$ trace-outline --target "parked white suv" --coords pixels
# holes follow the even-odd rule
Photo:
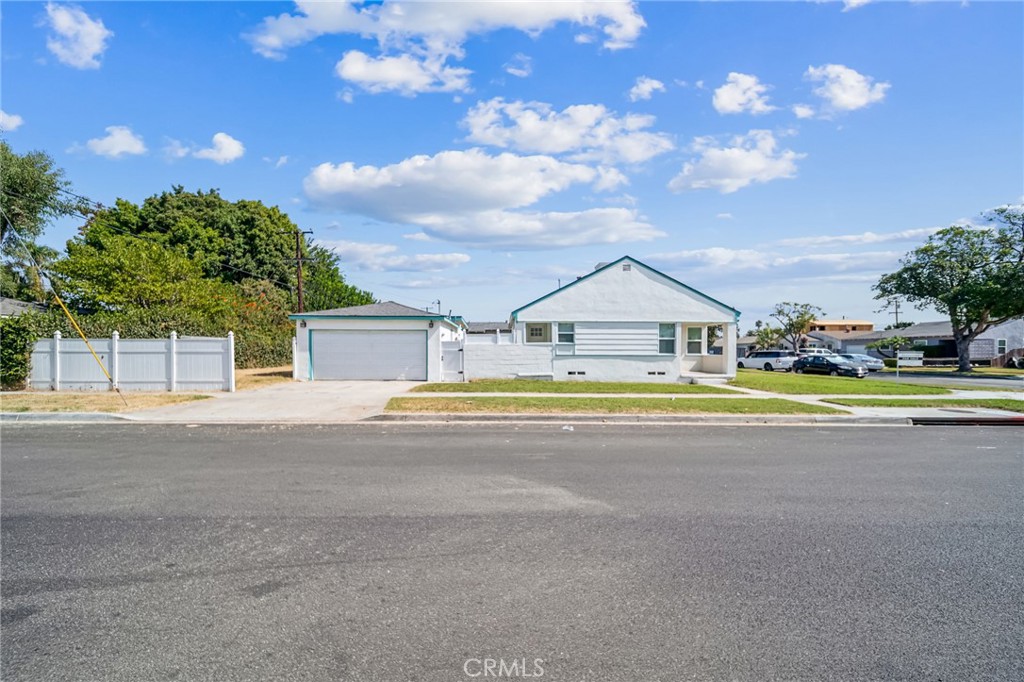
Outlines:
[[[765,350],[761,351],[753,351],[745,357],[739,359],[736,366],[741,369],[746,367],[763,369],[767,371],[773,371],[777,369],[788,371],[792,368],[792,364],[798,357],[795,352],[786,350]]]
[[[836,355],[831,350],[823,348],[804,347],[799,349],[797,352],[799,356],[803,357],[810,356],[831,356]]]

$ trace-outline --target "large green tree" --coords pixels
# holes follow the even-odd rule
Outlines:
[[[5,141],[0,140],[0,249],[3,261],[0,277],[0,290],[3,296],[20,299],[42,301],[47,294],[37,263],[44,267],[56,257],[57,251],[36,243],[48,223],[61,217],[78,214],[85,210],[85,202],[71,192],[71,183],[66,179],[63,169],[56,166],[52,158],[44,152],[34,151],[23,154],[16,154]]]
[[[790,302],[782,302],[774,306],[770,316],[779,323],[778,336],[788,342],[794,351],[801,346],[805,335],[814,320],[823,313],[822,309],[811,304]]]
[[[901,267],[894,272],[883,275],[874,287],[878,299],[898,298],[909,301],[919,308],[932,307],[949,317],[958,357],[958,371],[970,372],[970,346],[973,340],[991,327],[1024,314],[1024,205],[999,207],[988,214],[993,229],[983,229],[954,225],[930,236],[924,245],[907,254],[901,261]]]
[[[320,245],[312,245],[309,250],[304,269],[304,297],[305,309],[309,311],[324,310],[336,308],[369,304],[376,301],[371,293],[357,288],[346,283],[340,271],[338,255]]]

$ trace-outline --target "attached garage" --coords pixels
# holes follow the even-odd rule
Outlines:
[[[370,305],[303,313],[290,316],[297,324],[293,368],[293,375],[296,379],[313,381],[368,380],[442,381],[442,342],[459,340],[464,333],[465,325],[461,319],[438,315],[389,301]]]
[[[310,331],[313,380],[427,380],[428,358],[427,332],[398,330],[391,331],[322,329]]]

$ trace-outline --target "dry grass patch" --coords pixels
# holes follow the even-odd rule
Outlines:
[[[36,412],[95,412],[112,413],[132,411],[206,399],[211,396],[198,394],[123,392],[124,400],[115,392],[28,392],[4,395],[0,396],[0,411],[13,413]]]
[[[448,398],[427,398],[401,397],[391,399],[386,408],[387,412],[443,413],[560,414],[847,414],[846,412],[819,405],[812,405],[774,398],[691,398],[676,400],[668,398],[589,398],[567,397],[505,397],[487,396],[479,397],[461,396]]]
[[[283,382],[292,381],[292,366],[279,366],[281,367],[245,369],[235,369],[236,391],[256,389]]]

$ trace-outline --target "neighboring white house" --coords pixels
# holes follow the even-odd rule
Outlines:
[[[990,328],[974,339],[970,347],[971,360],[983,361],[1001,358],[1006,355],[1024,355],[1024,318],[1016,318]],[[940,347],[939,353],[942,357],[955,358],[957,354],[952,332],[952,326],[949,320],[916,324],[902,329],[878,331],[863,335],[856,340],[862,348],[868,343],[897,336],[902,336],[917,344]],[[863,349],[849,352],[864,352]]]
[[[738,311],[628,256],[597,267],[595,271],[513,311],[508,332],[496,328],[493,333],[468,335],[464,356],[466,378],[531,377],[559,380],[640,381],[687,382],[702,375],[735,376]],[[722,354],[711,354],[708,347],[708,329],[714,327],[725,343]]]
[[[460,318],[431,313],[390,301],[374,304],[290,315],[297,325],[293,363],[293,377],[300,380],[405,380],[442,381],[442,361],[444,344],[460,341],[464,334],[464,324]]]

